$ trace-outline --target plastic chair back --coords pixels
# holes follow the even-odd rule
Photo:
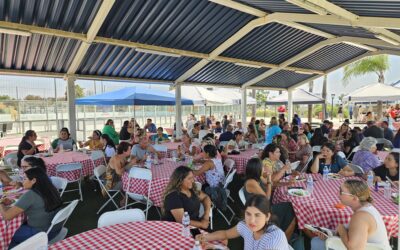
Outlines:
[[[64,178],[60,177],[52,176],[50,178],[53,185],[58,189],[60,193],[60,197],[62,196],[68,184],[68,180]]]
[[[57,166],[56,167],[56,175],[61,172],[69,172],[79,170],[81,171],[79,178],[80,179],[82,175],[82,164],[80,163],[70,163],[66,164],[61,164]],[[69,180],[69,182],[74,182],[78,180],[72,180],[74,181]]]
[[[226,177],[224,185],[224,189],[226,189],[228,187],[229,183],[231,183],[235,174],[237,170],[235,169]]]
[[[361,166],[350,163],[349,166],[354,172],[356,174],[364,174],[364,171]]]
[[[44,232],[40,232],[38,233],[24,241],[12,249],[15,250],[32,250],[43,249],[47,249],[48,245],[48,237],[46,233]]]
[[[290,163],[290,166],[292,170],[298,169],[296,168],[300,165],[300,161],[295,161],[297,162]]]
[[[145,213],[141,210],[136,208],[136,209],[119,210],[115,211],[107,212],[101,215],[98,221],[98,228],[119,224],[131,222],[141,221],[141,222],[145,221]]]
[[[70,216],[77,205],[79,200],[74,200],[66,207],[62,209],[56,214],[52,220],[51,225],[48,230],[47,233],[48,234],[52,229],[55,225],[62,223],[62,226],[64,226],[69,217]]]
[[[246,201],[246,199],[244,193],[244,187],[242,187],[239,191],[239,197],[243,205],[245,205]]]
[[[155,151],[159,152],[163,152],[166,153],[168,149],[166,145],[162,145],[154,144],[156,145],[152,145],[155,150]]]
[[[18,158],[17,156],[17,152],[12,152],[8,153],[8,154],[4,156],[3,161],[6,164],[10,166],[15,167],[17,166],[17,162]],[[4,150],[5,152],[5,149]]]
[[[132,178],[145,180],[149,181],[152,180],[152,174],[151,170],[143,168],[136,167],[132,167],[129,172],[129,178]]]
[[[312,149],[313,152],[320,152],[321,150],[321,146],[313,146]]]
[[[96,151],[92,151],[90,157],[92,161],[95,161],[100,159],[104,159],[104,155],[103,151],[99,150],[94,150]]]

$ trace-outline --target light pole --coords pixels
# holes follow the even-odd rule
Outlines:
[[[332,100],[331,107],[331,120],[333,120],[333,103],[335,95],[333,92],[331,95]]]

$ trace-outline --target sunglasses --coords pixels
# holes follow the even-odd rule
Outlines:
[[[346,192],[345,192],[340,189],[339,190],[339,195],[343,195],[354,196],[353,194]]]

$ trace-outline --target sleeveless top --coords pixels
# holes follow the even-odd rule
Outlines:
[[[385,250],[389,250],[391,249],[388,238],[386,228],[381,215],[374,206],[370,205],[361,208],[357,211],[363,211],[369,213],[374,219],[376,223],[376,229],[374,233],[368,236],[367,241],[367,243],[375,243],[381,245]]]
[[[209,170],[205,172],[206,181],[209,185],[211,187],[216,187],[221,183],[223,183],[225,177],[224,172],[223,165],[221,159],[214,158],[212,160],[214,164],[214,168]]]
[[[245,182],[243,190],[246,201],[250,198],[251,195],[253,195],[253,193],[249,193],[246,188],[246,182]],[[262,184],[261,180],[258,182],[263,191],[266,192],[266,188],[265,185]]]

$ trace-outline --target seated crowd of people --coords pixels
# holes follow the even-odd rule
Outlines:
[[[374,121],[368,121],[365,128],[350,128],[350,123],[347,119],[337,130],[333,129],[333,123],[327,120],[318,128],[313,129],[309,123],[303,123],[297,114],[289,124],[284,117],[272,117],[268,125],[261,119],[252,118],[247,127],[243,128],[241,122],[235,122],[232,116],[225,115],[221,121],[216,121],[213,116],[208,117],[202,116],[198,122],[192,113],[182,130],[182,136],[176,157],[191,156],[194,162],[202,166],[196,170],[183,165],[175,169],[164,192],[162,212],[164,220],[181,222],[185,211],[189,213],[191,226],[205,229],[209,228],[209,220],[212,203],[224,210],[227,204],[226,193],[223,188],[225,172],[223,163],[227,155],[237,153],[251,144],[264,143],[265,147],[256,158],[250,159],[247,163],[245,173],[244,194],[246,199],[244,219],[231,229],[197,236],[200,241],[223,240],[243,236],[246,249],[289,249],[289,242],[295,245],[298,235],[297,221],[291,202],[271,204],[274,189],[281,185],[280,181],[291,169],[290,163],[298,161],[299,165],[292,175],[301,172],[322,174],[323,168],[328,165],[331,172],[346,176],[356,175],[349,163],[348,159],[363,169],[365,173],[372,171],[375,176],[375,181],[384,181],[388,178],[398,186],[399,154],[391,152],[381,164],[376,155],[378,148],[388,146],[379,144],[377,139],[386,138],[395,147],[400,147],[400,131],[395,136],[386,122],[382,122],[379,128]],[[142,129],[134,119],[124,122],[120,132],[116,132],[113,120],[109,119],[102,130],[95,130],[88,141],[76,143],[71,137],[67,128],[62,128],[59,133],[59,137],[50,144],[55,153],[64,150],[73,150],[76,146],[103,151],[108,163],[104,179],[106,189],[122,190],[122,175],[133,166],[144,163],[148,156],[162,157],[153,144],[172,141],[162,127],[157,127],[149,118]],[[12,180],[4,171],[0,171],[0,179],[4,185],[21,185],[30,191],[24,194],[18,202],[10,208],[0,205],[0,212],[4,218],[11,219],[23,212],[28,215],[28,221],[14,235],[11,245],[16,245],[35,233],[48,230],[52,218],[63,204],[57,192],[47,177],[43,160],[31,156],[39,152],[34,142],[38,136],[30,129],[22,139],[18,151],[18,164],[25,172],[25,178],[22,184]],[[373,206],[368,186],[361,180],[348,180],[342,184],[339,198],[342,203],[352,208],[354,212],[348,230],[341,224],[336,231],[349,248],[358,242],[362,245],[368,242],[377,242],[389,247],[388,237],[381,237],[386,230],[379,214]],[[204,175],[206,181],[200,191],[195,184],[195,176]],[[321,249],[325,237],[321,236],[312,240],[313,248]],[[316,146],[321,148],[316,153],[312,150]],[[201,205],[204,212],[199,214]],[[125,198],[120,201],[122,206]]]

